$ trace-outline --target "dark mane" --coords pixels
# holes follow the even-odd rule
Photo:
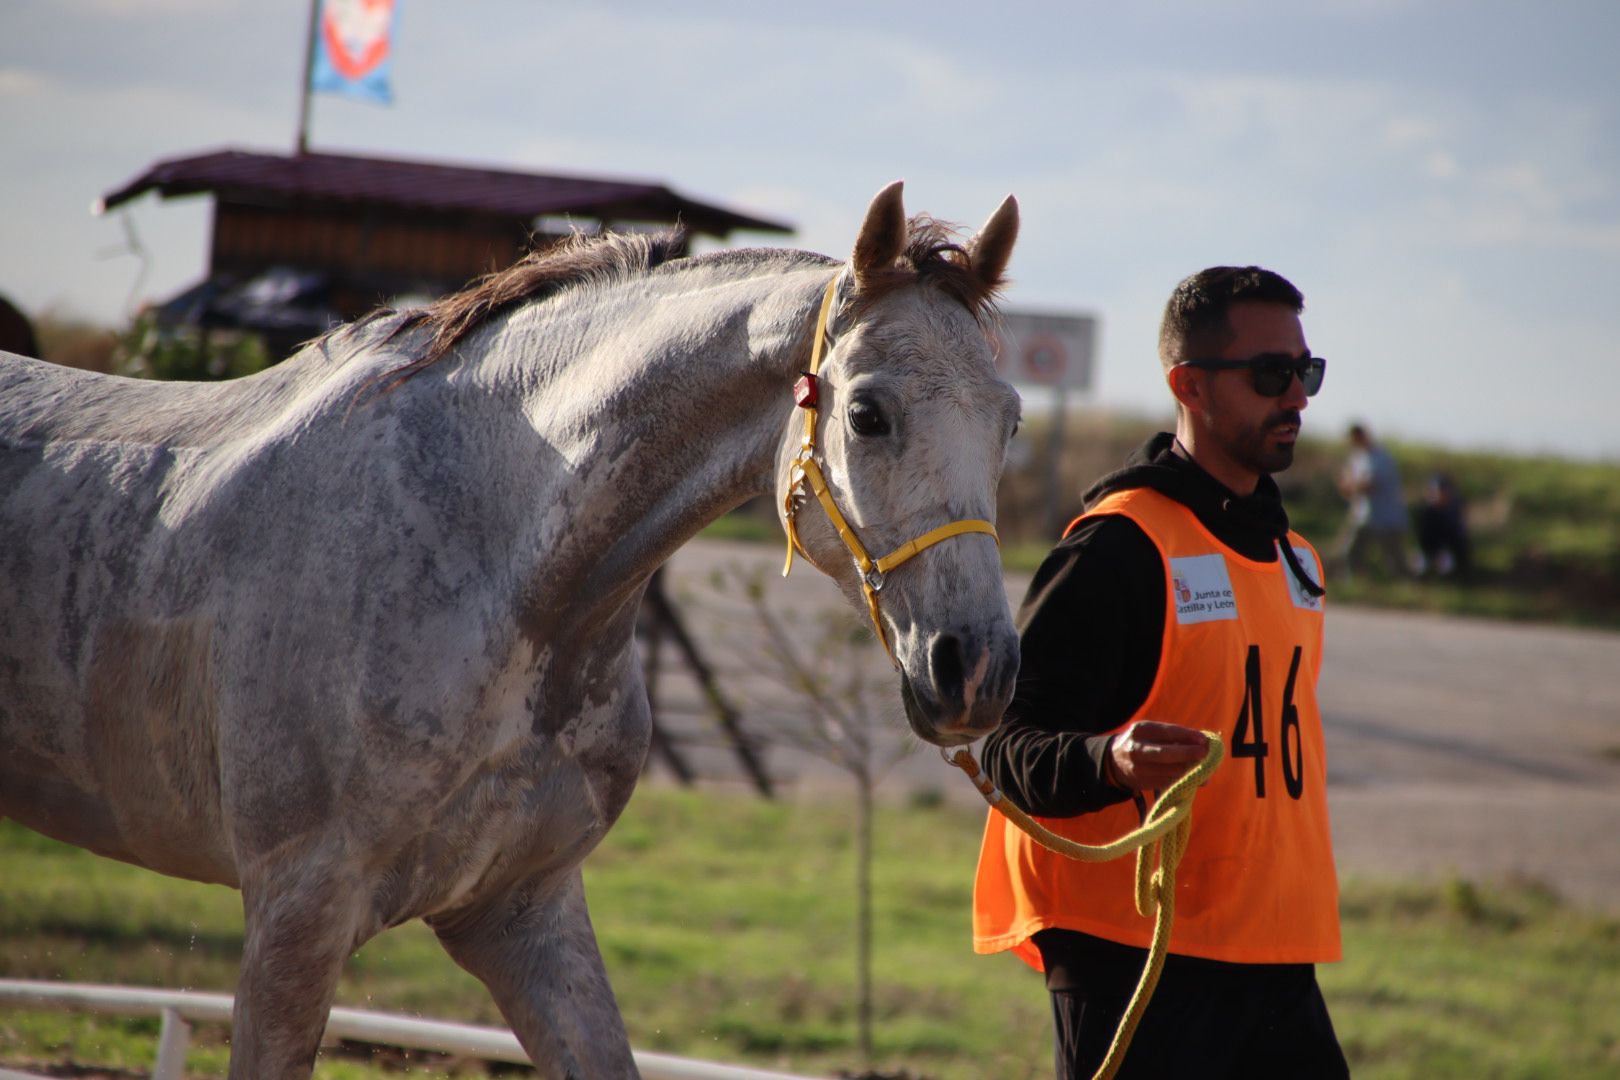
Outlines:
[[[863,276],[856,302],[858,309],[871,305],[898,288],[910,284],[932,285],[962,303],[982,324],[995,316],[995,300],[1006,279],[985,282],[973,269],[971,255],[958,241],[960,233],[956,226],[925,215],[916,215],[909,219],[907,246],[892,268]]]
[[[402,316],[388,336],[392,337],[412,329],[424,329],[432,336],[423,355],[391,373],[393,385],[443,358],[470,333],[486,321],[521,304],[551,296],[578,284],[607,282],[641,273],[683,254],[686,238],[679,230],[647,234],[610,233],[594,236],[575,234],[545,249],[531,252],[510,267],[483,276],[464,289]]]

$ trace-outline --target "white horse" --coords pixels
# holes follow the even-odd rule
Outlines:
[[[582,1080],[634,1076],[635,1067],[588,918],[579,865],[619,815],[643,766],[651,726],[632,635],[636,609],[651,572],[709,520],[772,486],[795,517],[803,552],[860,604],[863,580],[826,514],[801,486],[803,422],[791,390],[818,337],[827,340],[813,455],[853,533],[883,552],[958,518],[989,519],[1018,399],[996,374],[981,325],[1018,231],[1010,197],[964,247],[929,219],[906,220],[897,183],[873,199],[848,266],[805,252],[754,249],[673,260],[671,238],[584,239],[527,260],[421,312],[379,314],[323,337],[274,369],[230,383],[162,384],[90,374],[0,354],[0,814],[53,837],[159,872],[241,888],[246,940],[233,1020],[230,1076],[242,1080],[309,1076],[344,958],[381,930],[422,916],[455,960],[485,983],[543,1076]],[[994,540],[980,529],[937,543],[888,576],[877,617],[898,666],[911,727],[936,745],[962,744],[994,728],[1010,696],[1018,657]],[[823,336],[816,321],[824,291],[831,295]]]

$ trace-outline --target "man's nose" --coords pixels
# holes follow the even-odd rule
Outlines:
[[[1282,396],[1282,404],[1286,407],[1297,410],[1305,408],[1309,400],[1305,390],[1303,379],[1296,373],[1290,380]]]

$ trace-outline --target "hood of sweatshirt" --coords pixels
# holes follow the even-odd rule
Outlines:
[[[1173,434],[1160,431],[1132,453],[1121,468],[1099,479],[1082,497],[1088,510],[1107,495],[1123,490],[1150,488],[1188,507],[1212,534],[1245,558],[1265,562],[1276,560],[1279,550],[1294,575],[1311,595],[1323,595],[1323,589],[1299,563],[1286,539],[1290,523],[1278,487],[1270,475],[1262,475],[1253,494],[1242,497],[1234,493],[1181,451]]]

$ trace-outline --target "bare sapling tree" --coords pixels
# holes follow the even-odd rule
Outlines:
[[[858,1050],[868,1068],[873,1058],[872,885],[874,798],[877,784],[914,746],[891,720],[893,688],[870,628],[847,611],[827,609],[801,620],[792,609],[770,602],[764,568],[718,570],[709,581],[715,592],[744,601],[720,629],[737,661],[776,690],[765,700],[756,700],[748,711],[755,721],[773,717],[769,738],[832,764],[849,776],[855,789],[856,962]],[[766,697],[757,685],[751,697]]]

